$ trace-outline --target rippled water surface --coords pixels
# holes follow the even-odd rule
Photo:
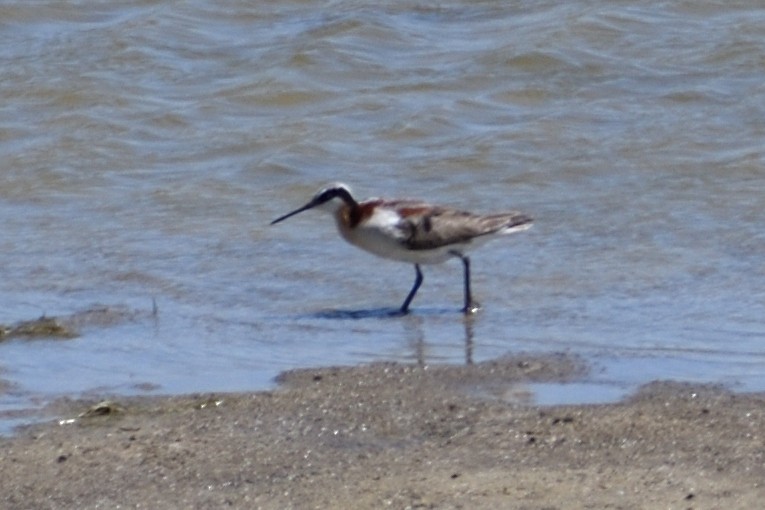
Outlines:
[[[0,323],[9,324],[42,316],[68,316],[101,307],[125,311],[122,322],[83,325],[76,340],[8,340],[0,343],[0,415],[5,416],[60,395],[241,390],[268,388],[278,371],[296,367],[386,360],[463,363],[521,351],[570,352],[595,365],[589,382],[560,391],[559,401],[593,401],[655,378],[719,382],[744,390],[765,390],[765,233],[765,10],[759,2],[413,2],[191,2],[4,2],[0,9],[0,219]],[[489,244],[472,256],[474,292],[485,308],[468,322],[459,313],[462,275],[459,261],[425,268],[425,281],[409,317],[390,318],[384,312],[399,307],[415,276],[411,266],[376,259],[341,242],[329,218],[312,211],[271,228],[268,221],[304,203],[317,187],[330,181],[348,182],[359,196],[414,196],[477,211],[518,209],[535,216],[535,229]],[[540,386],[540,402],[555,402],[556,387]]]

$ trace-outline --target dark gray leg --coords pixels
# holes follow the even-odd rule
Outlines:
[[[416,274],[416,278],[413,286],[405,300],[400,310],[404,314],[408,313],[408,309],[410,304],[421,284],[423,280],[423,277],[420,269],[419,264],[415,264]]]
[[[468,257],[460,254],[457,254],[463,262],[464,270],[464,306],[462,310],[464,314],[470,314],[474,313],[479,309],[479,305],[473,302],[470,286],[470,261]]]

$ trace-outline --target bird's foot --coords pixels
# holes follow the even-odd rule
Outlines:
[[[478,312],[481,308],[480,304],[476,302],[471,302],[467,304],[462,308],[462,312],[466,315],[472,315]]]

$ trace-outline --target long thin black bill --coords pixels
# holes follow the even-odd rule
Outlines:
[[[310,203],[302,207],[276,219],[271,222],[270,225],[273,225],[286,219],[297,214],[313,207],[316,204]]]

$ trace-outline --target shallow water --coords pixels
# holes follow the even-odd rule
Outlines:
[[[270,387],[277,372],[294,367],[386,361],[465,363],[520,351],[571,352],[594,363],[588,382],[559,389],[539,388],[540,402],[597,401],[656,378],[726,383],[742,390],[765,390],[765,305],[762,212],[765,208],[765,10],[756,2],[597,3],[397,2],[196,2],[5,2],[0,9],[0,154],[3,162],[0,211],[4,226],[0,244],[0,323],[76,313],[99,305],[135,310],[138,318],[107,327],[85,327],[77,340],[12,340],[0,344],[0,376],[13,386],[0,397],[0,412],[35,406],[62,394],[250,390]],[[269,228],[268,221],[304,203],[319,185],[338,180],[349,183],[359,196],[413,196],[478,211],[519,209],[535,217],[535,228],[488,245],[472,256],[474,293],[485,309],[467,323],[460,314],[461,268],[458,261],[425,268],[425,281],[407,318],[390,318],[383,312],[399,307],[415,276],[411,266],[375,259],[341,242],[328,217],[310,212]]]

